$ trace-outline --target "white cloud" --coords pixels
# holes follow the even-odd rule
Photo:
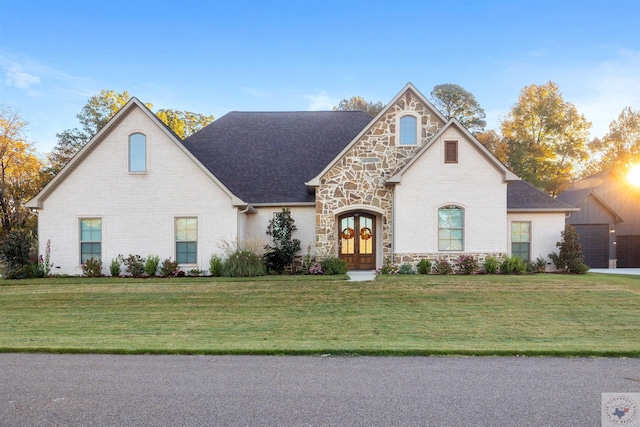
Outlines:
[[[640,51],[619,50],[614,58],[597,64],[593,69],[585,72],[587,78],[582,80],[586,85],[582,91],[586,95],[574,101],[579,112],[585,115],[588,120],[592,122],[591,137],[601,137],[607,133],[609,124],[616,119],[625,107],[630,106],[635,110],[640,109]]]
[[[319,94],[315,95],[307,95],[305,96],[310,102],[308,109],[310,111],[329,110],[332,110],[333,106],[339,105],[339,99],[330,97],[326,91],[322,90]]]
[[[40,77],[30,74],[22,70],[21,66],[17,64],[13,64],[6,69],[6,81],[5,81],[8,86],[13,86],[17,88],[22,89],[28,90],[32,86],[40,83]]]

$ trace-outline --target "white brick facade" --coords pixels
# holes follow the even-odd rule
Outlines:
[[[155,123],[140,109],[132,108],[120,123],[92,147],[92,152],[76,165],[42,203],[39,213],[39,239],[42,253],[47,240],[51,240],[51,260],[54,274],[81,274],[80,261],[79,221],[83,218],[100,218],[102,222],[102,250],[103,272],[109,274],[108,265],[118,254],[157,255],[162,259],[167,258],[175,259],[175,217],[198,217],[198,235],[197,268],[207,269],[210,256],[221,251],[218,245],[220,239],[236,239],[238,217],[237,210],[232,204],[230,197]],[[128,134],[139,131],[147,136],[147,173],[133,174],[128,172]]]
[[[553,252],[559,253],[559,248],[555,245],[561,238],[560,232],[564,230],[565,216],[565,212],[554,212],[552,213],[509,213],[507,217],[508,223],[508,231],[509,255],[511,255],[511,223],[517,221],[531,222],[531,261],[535,261],[539,257],[544,258],[547,262],[547,271],[557,270],[547,255]]]

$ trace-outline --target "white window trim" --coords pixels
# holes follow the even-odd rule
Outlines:
[[[144,175],[149,173],[149,135],[141,130],[134,130],[127,135],[127,145],[126,156],[127,170],[129,174],[134,175]],[[136,134],[144,135],[145,139],[145,171],[131,171],[131,136]]]
[[[439,206],[436,209],[435,215],[436,219],[435,224],[436,228],[435,241],[435,247],[438,253],[464,253],[467,244],[466,233],[467,229],[466,225],[467,215],[467,209],[464,205],[454,202],[446,203]],[[457,207],[463,211],[462,239],[462,249],[458,250],[439,250],[440,244],[439,234],[440,226],[439,227],[440,220],[439,213],[440,209],[447,208],[450,207]]]
[[[511,220],[509,227],[509,256],[513,256],[513,246],[512,231],[514,223],[529,223],[529,238],[530,236],[529,245],[529,261],[535,261],[532,259],[533,255],[533,220]],[[520,241],[515,243],[521,243]]]
[[[403,147],[414,147],[420,145],[421,137],[421,120],[420,116],[416,113],[411,111],[405,111],[397,115],[396,122],[396,146]],[[414,144],[401,144],[401,119],[408,116],[415,118],[416,122],[416,139]]]
[[[174,258],[176,262],[178,261],[177,246],[178,241],[177,238],[177,219],[182,219],[195,218],[197,226],[196,245],[196,263],[180,263],[179,266],[189,267],[191,268],[198,267],[201,253],[200,243],[201,239],[200,230],[201,219],[200,219],[199,215],[175,215],[173,219],[173,230],[174,228],[173,246]]]
[[[82,266],[82,242],[81,221],[86,220],[100,220],[101,224],[101,234],[100,238],[101,248],[101,259],[104,267],[104,249],[105,223],[104,218],[100,216],[90,215],[83,215],[81,216],[77,216],[77,228],[76,226],[77,234],[76,238],[77,246],[77,254],[78,266]]]

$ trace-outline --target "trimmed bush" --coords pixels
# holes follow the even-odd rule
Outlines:
[[[175,275],[178,270],[178,263],[177,261],[173,261],[169,258],[165,258],[160,266],[160,275],[163,277],[170,277]]]
[[[122,259],[125,266],[125,272],[132,277],[142,277],[145,271],[145,259],[138,255],[133,255],[131,254],[127,257]]]
[[[428,259],[422,259],[418,262],[417,266],[417,270],[419,274],[428,274],[431,272],[432,262]]]
[[[329,257],[322,260],[320,264],[326,275],[347,274],[347,265],[345,261],[337,257]]]
[[[149,255],[146,260],[144,268],[144,271],[147,275],[152,277],[156,275],[159,266],[160,260],[159,256],[155,256]]]
[[[453,269],[451,265],[447,260],[443,258],[439,258],[435,263],[434,269],[434,273],[440,275],[448,275],[453,274]]]
[[[215,254],[211,256],[209,263],[210,269],[209,269],[211,276],[218,277],[222,275],[222,258]]]
[[[478,269],[478,264],[474,257],[470,255],[460,255],[455,262],[455,266],[458,274],[469,275]]]
[[[81,266],[84,277],[103,277],[102,270],[102,262],[93,258],[89,258],[91,259],[86,260],[84,264]]]
[[[398,274],[414,274],[414,272],[413,268],[410,264],[404,263],[406,264],[401,265],[400,270],[399,268]]]
[[[517,256],[512,257],[506,257],[500,267],[501,273],[506,274],[517,274],[521,275],[527,273],[527,264],[523,260],[523,259]]]
[[[496,274],[498,271],[498,266],[499,264],[497,259],[493,257],[487,257],[484,262],[483,269],[486,274]]]
[[[121,256],[120,256],[113,259],[112,260],[109,267],[111,276],[115,277],[119,277],[120,276],[121,268]]]

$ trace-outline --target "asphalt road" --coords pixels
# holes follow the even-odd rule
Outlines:
[[[464,426],[599,426],[601,421],[601,392],[640,392],[640,359],[583,359],[488,357],[354,357],[151,356],[13,354],[0,354],[0,426]]]

